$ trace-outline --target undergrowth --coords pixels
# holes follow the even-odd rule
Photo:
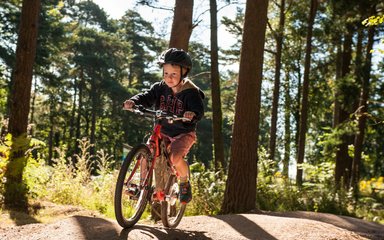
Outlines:
[[[334,164],[326,162],[315,166],[307,164],[303,164],[305,179],[302,187],[298,188],[293,180],[285,177],[279,172],[272,173],[267,169],[260,168],[260,166],[267,166],[271,164],[268,159],[261,159],[261,164],[259,164],[258,184],[257,193],[257,208],[268,211],[308,211],[328,213],[339,215],[344,215],[356,217],[371,221],[379,222],[384,224],[384,188],[383,177],[360,181],[359,192],[357,198],[353,193],[353,189],[348,189],[342,186],[338,190],[333,181],[333,174]]]
[[[65,157],[65,149],[56,149],[58,157],[52,161],[54,162],[53,166],[49,166],[41,159],[32,159],[28,162],[24,176],[26,182],[29,188],[30,197],[34,199],[39,199],[61,204],[75,205],[82,206],[88,209],[95,210],[109,217],[113,217],[113,201],[114,187],[116,180],[117,172],[112,169],[113,157],[107,154],[102,150],[98,151],[96,156],[90,156],[89,151],[90,145],[88,140],[84,139],[79,141],[80,153],[75,156],[75,161]],[[91,175],[94,170],[97,175]]]
[[[330,163],[324,163],[316,166],[303,164],[306,179],[301,189],[297,188],[293,180],[285,177],[278,171],[273,172],[270,167],[272,163],[264,155],[260,154],[256,205],[258,209],[269,211],[295,211],[299,210],[329,213],[354,216],[368,220],[384,223],[384,177],[360,181],[358,198],[353,197],[352,190],[347,190],[343,187],[339,190],[335,189],[333,182],[333,173],[334,165]],[[84,139],[79,141],[81,152],[72,159],[66,157],[66,148],[56,149],[57,155],[52,166],[46,165],[44,158],[37,153],[29,154],[28,161],[24,174],[24,180],[28,188],[29,198],[33,200],[42,200],[62,204],[76,205],[92,210],[96,210],[108,217],[114,218],[113,201],[114,189],[118,172],[114,158],[101,150],[97,152],[96,156],[89,156],[90,145],[88,140]],[[191,180],[193,188],[193,200],[188,206],[185,215],[214,215],[219,213],[224,194],[226,180],[221,178],[225,174],[207,169],[200,163],[195,163],[190,166],[192,175]],[[0,203],[3,199],[4,174],[9,154],[9,147],[4,142],[0,142],[0,192]],[[149,210],[143,214],[143,218],[150,215]]]

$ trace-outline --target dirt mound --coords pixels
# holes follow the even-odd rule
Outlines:
[[[130,229],[122,229],[115,221],[93,216],[86,216],[76,215],[48,224],[37,223],[19,226],[10,226],[0,229],[0,239],[9,240],[21,240],[26,239],[30,240],[45,239],[53,240],[74,239],[109,239],[199,239],[264,239],[268,240],[285,239],[304,239],[319,240],[327,239],[348,240],[369,239],[384,240],[384,225],[372,223],[357,219],[327,214],[304,212],[292,212],[287,213],[242,214],[234,215],[184,217],[177,229],[166,229],[161,224],[141,223]]]

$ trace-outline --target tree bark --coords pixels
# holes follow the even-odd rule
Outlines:
[[[297,170],[296,183],[298,186],[302,186],[303,169],[299,166],[304,162],[305,148],[305,144],[307,128],[308,109],[309,89],[309,80],[310,68],[312,45],[312,40],[313,26],[315,17],[317,10],[318,0],[311,0],[310,14],[308,21],[308,29],[306,43],[306,50],[304,70],[303,89],[303,95],[300,114],[300,121],[299,138],[298,149]]]
[[[243,43],[241,51],[239,75],[236,103],[235,114],[231,152],[231,157],[225,191],[223,204],[221,208],[221,213],[240,213],[249,211],[255,209],[257,182],[258,145],[261,89],[264,47],[265,43],[265,32],[267,20],[267,16],[268,0],[247,0],[246,5],[243,38]]]
[[[271,122],[270,139],[269,146],[269,159],[273,160],[275,159],[276,139],[277,124],[278,112],[279,97],[280,85],[280,77],[281,63],[282,49],[284,32],[285,18],[285,0],[281,0],[280,11],[279,28],[276,34],[275,33],[276,44],[275,67],[275,77],[273,95],[272,111]]]
[[[49,99],[49,125],[50,125],[49,129],[50,129],[48,137],[48,161],[47,159],[48,164],[52,166],[53,163],[52,158],[53,160],[54,144],[54,110],[55,112],[54,108],[53,97],[51,93]]]
[[[290,90],[290,81],[289,72],[287,72],[286,75],[284,88],[285,102],[284,107],[285,111],[284,116],[285,127],[284,144],[284,151],[283,166],[283,170],[282,174],[288,179],[289,175],[289,162],[291,151],[291,146],[290,148],[291,140],[291,124],[290,120],[291,110],[291,97],[289,92]]]
[[[171,36],[169,46],[170,47],[178,48],[183,50],[188,51],[189,40],[191,35],[193,26],[192,27],[193,5],[193,0],[176,0],[175,2],[174,17],[172,25]]]
[[[366,57],[365,62],[363,68],[362,85],[359,106],[357,113],[358,121],[358,132],[355,136],[354,143],[355,148],[354,149],[354,155],[352,167],[351,186],[357,190],[359,177],[360,168],[362,151],[364,139],[366,122],[368,110],[367,106],[369,95],[369,87],[371,67],[372,54],[369,52],[373,49],[374,35],[374,27],[370,27],[368,31],[368,41],[366,49]]]
[[[5,203],[6,207],[14,207],[21,208],[25,210],[27,205],[27,198],[26,196],[27,190],[22,180],[23,171],[27,161],[25,154],[29,146],[29,140],[27,137],[27,132],[28,118],[30,107],[33,68],[36,52],[38,26],[38,22],[40,10],[40,0],[32,1],[24,0],[22,5],[20,27],[18,41],[16,51],[16,59],[13,77],[14,77],[11,95],[11,100],[9,126],[9,131],[12,135],[12,141],[18,143],[12,144],[10,157],[5,174],[6,179],[5,188]]]
[[[211,31],[211,83],[212,105],[212,117],[213,133],[214,155],[214,159],[215,171],[219,171],[221,167],[225,169],[224,152],[224,144],[222,132],[222,114],[220,92],[220,81],[218,65],[218,54],[217,19],[217,5],[216,0],[210,0]]]
[[[192,32],[192,26],[193,4],[193,0],[176,0],[175,5],[174,17],[172,27],[169,46],[171,48],[175,48],[182,49],[188,52],[189,39]],[[166,174],[167,172],[163,166],[157,166],[157,171],[156,186],[161,188],[165,184],[159,179],[165,179],[167,178]],[[152,208],[151,215],[152,219],[158,219],[158,212],[160,212],[160,205],[155,202],[152,204]]]
[[[90,150],[90,154],[91,158],[94,158],[95,154],[96,131],[96,123],[98,108],[98,100],[97,88],[96,83],[94,78],[91,83],[90,97],[92,106],[91,113],[91,119],[90,138],[90,145],[91,143]]]
[[[75,154],[79,154],[80,151],[79,146],[78,140],[80,139],[81,135],[81,119],[83,108],[83,91],[85,87],[84,73],[82,68],[80,71],[80,76],[78,88],[79,92],[79,97],[78,95],[79,100],[78,101],[77,116],[75,130],[75,140],[73,144],[74,144],[74,152]],[[73,165],[76,165],[77,159],[76,157],[72,157],[72,161]]]
[[[30,120],[29,121],[31,125],[34,124],[34,118],[35,108],[35,104],[37,92],[38,87],[37,86],[37,82],[36,77],[33,85],[33,94],[31,102],[30,116]],[[31,126],[29,134],[32,136],[33,134],[33,128],[34,130],[33,126]]]
[[[75,123],[76,113],[77,107],[76,109],[77,103],[77,98],[78,86],[77,79],[76,77],[74,78],[73,89],[74,93],[73,94],[72,108],[71,113],[69,127],[69,139],[67,143],[68,149],[69,154],[73,155],[73,147],[74,147],[73,143],[75,131]]]
[[[9,131],[15,138],[27,132],[28,116],[30,108],[30,103],[32,80],[34,60],[35,60],[37,39],[38,24],[38,20],[40,9],[40,1],[28,1],[24,0],[23,3],[19,35],[16,53],[16,62],[14,70],[14,80],[12,88],[11,104],[9,126]]]
[[[346,188],[349,186],[352,163],[352,159],[348,153],[348,145],[353,143],[352,138],[345,133],[340,136],[341,143],[337,147],[336,157],[335,176],[335,182],[339,188],[341,179],[343,179],[343,184]],[[335,100],[337,106],[336,113],[336,123],[333,125],[343,127],[340,125],[348,121],[350,113],[352,112],[351,103],[340,99],[346,99],[346,96],[349,94],[346,86],[338,86],[336,90],[337,94]],[[347,27],[348,31],[345,35],[343,45],[343,50],[341,56],[341,69],[340,71],[341,77],[338,81],[345,81],[342,79],[346,77],[351,71],[350,67],[352,58],[352,40],[353,30],[351,24]]]
[[[339,117],[340,102],[338,100],[340,94],[338,88],[335,89],[334,99],[333,120],[333,128],[336,128],[339,123],[338,121]],[[342,57],[342,53],[341,44],[340,41],[337,45],[336,62],[336,74],[335,78],[336,80],[341,78],[341,73]]]

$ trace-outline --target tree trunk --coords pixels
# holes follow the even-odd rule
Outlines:
[[[67,142],[68,150],[68,152],[71,156],[73,153],[74,146],[73,144],[74,140],[75,128],[76,108],[77,102],[76,103],[77,98],[78,86],[77,79],[75,76],[74,80],[73,91],[74,89],[72,107],[70,120],[69,127],[69,139]]]
[[[9,131],[12,135],[13,142],[18,142],[11,145],[11,153],[5,174],[6,179],[5,188],[5,198],[4,200],[6,207],[17,207],[25,210],[27,205],[27,198],[26,196],[27,190],[22,180],[23,171],[27,161],[25,153],[29,146],[29,140],[26,135],[28,122],[28,116],[30,108],[30,103],[33,68],[36,52],[39,13],[40,11],[40,0],[32,1],[24,0],[21,12],[20,28],[16,52],[16,61],[14,71],[14,80],[11,93],[11,100],[9,126]]]
[[[192,26],[193,4],[193,0],[176,0],[175,5],[174,17],[172,27],[170,39],[169,47],[182,49],[188,52],[189,39],[192,32]],[[168,178],[165,174],[168,172],[161,166],[157,166],[157,170],[158,176],[155,180],[157,186],[163,187],[163,183],[159,180]],[[157,215],[160,211],[160,205],[156,202],[152,205],[151,218],[157,220],[159,216]]]
[[[243,43],[241,51],[238,87],[236,101],[235,115],[231,153],[231,157],[225,191],[223,204],[221,210],[222,213],[240,213],[249,211],[255,209],[257,181],[258,146],[261,88],[264,46],[265,44],[265,32],[267,20],[267,16],[268,0],[247,0],[246,5],[243,38]]]
[[[188,51],[189,40],[191,35],[193,26],[192,27],[193,5],[193,0],[176,0],[175,2],[174,17],[172,26],[170,42],[169,47],[179,48]]]
[[[306,43],[306,50],[304,70],[303,89],[303,95],[301,107],[300,118],[299,140],[298,147],[297,171],[296,182],[298,186],[301,186],[302,184],[303,171],[300,165],[304,162],[305,148],[305,144],[307,128],[308,109],[309,87],[309,80],[311,56],[312,46],[312,36],[314,20],[317,10],[318,0],[311,0],[311,6],[310,13],[308,21],[308,29]]]
[[[340,107],[340,101],[338,101],[340,93],[339,92],[338,88],[335,89],[334,99],[333,120],[333,128],[336,128],[339,123],[338,121],[339,117]],[[336,62],[336,74],[335,78],[336,80],[341,78],[341,73],[342,57],[342,53],[341,44],[340,41],[337,45]]]
[[[34,89],[32,98],[30,114],[30,119],[29,121],[31,126],[30,129],[29,135],[33,136],[33,131],[34,127],[32,125],[34,124],[34,120],[35,104],[36,97],[37,93],[36,95],[37,89],[37,82],[36,77],[33,85],[34,86],[33,89]]]
[[[363,49],[363,44],[364,32],[362,28],[358,26],[358,32],[356,48],[355,67],[355,73],[356,83],[361,85],[359,104],[354,114],[357,121],[358,132],[355,136],[354,143],[354,154],[352,162],[351,177],[348,187],[353,189],[354,197],[358,197],[358,187],[357,183],[359,176],[359,167],[361,159],[362,147],[362,141],[360,129],[360,123],[362,111],[364,106],[362,100],[364,89],[364,83],[362,75],[363,67],[362,59]],[[356,157],[356,154],[360,154],[360,159]]]
[[[90,91],[91,96],[90,96],[92,104],[91,115],[91,120],[90,139],[90,145],[91,143],[90,150],[90,155],[92,159],[95,155],[95,151],[96,131],[96,122],[98,107],[97,101],[98,95],[97,97],[96,83],[94,78],[91,84],[91,93]]]
[[[79,89],[79,97],[78,104],[77,115],[75,131],[74,152],[76,154],[78,154],[80,152],[78,140],[80,139],[81,135],[81,119],[83,108],[83,90],[85,86],[85,82],[83,73],[83,69],[81,69],[80,74],[80,79],[78,87]],[[73,165],[76,165],[77,158],[76,157],[72,157],[72,161]]]
[[[285,18],[285,0],[281,0],[280,11],[279,28],[276,34],[275,33],[276,44],[275,67],[275,78],[273,94],[272,112],[271,121],[270,139],[269,146],[269,159],[274,160],[275,158],[276,141],[277,121],[278,115],[277,117],[279,100],[280,82],[281,58],[284,32]]]
[[[12,100],[12,91],[14,83],[14,71],[11,72],[10,80],[7,87],[8,87],[7,99],[6,106],[6,112],[5,116],[9,118],[11,109],[12,102],[11,98]],[[13,66],[15,65],[13,64],[12,64]]]
[[[220,92],[220,81],[218,65],[218,59],[217,24],[217,7],[216,0],[210,0],[211,31],[211,83],[212,105],[212,123],[213,133],[214,155],[214,159],[215,171],[217,171],[221,168],[225,169],[224,152],[224,144],[222,132],[222,114]]]
[[[295,108],[293,116],[294,116],[296,128],[295,137],[294,141],[295,145],[294,149],[296,150],[296,154],[295,158],[297,159],[298,155],[299,135],[300,123],[300,114],[302,93],[302,86],[301,82],[302,76],[300,70],[300,68],[298,68],[297,71],[297,77],[298,81],[297,86],[297,93],[296,102],[297,104]],[[301,57],[296,61],[300,62],[301,58]]]
[[[282,174],[288,179],[289,175],[289,163],[291,148],[290,149],[291,139],[291,124],[290,120],[291,108],[291,97],[289,92],[290,90],[290,82],[289,71],[287,71],[286,75],[284,88],[285,102],[284,107],[285,111],[284,115],[285,125],[284,146],[283,170]]]
[[[349,186],[352,163],[352,159],[348,153],[348,146],[350,142],[352,144],[350,136],[345,133],[340,136],[341,143],[337,147],[336,157],[335,176],[335,181],[338,188],[343,178],[343,184],[346,188]],[[346,97],[349,93],[348,92],[347,86],[340,86],[336,88],[337,95],[335,101],[337,101],[338,107],[336,110],[337,121],[335,125],[342,128],[342,124],[347,122],[349,118],[351,111],[348,107],[350,107],[352,103],[345,101],[343,102],[339,99],[346,99]],[[352,40],[353,30],[350,24],[347,28],[349,30],[345,35],[343,45],[343,49],[341,59],[341,77],[338,81],[345,81],[343,78],[347,77],[351,70],[350,68],[352,57]]]
[[[133,65],[131,62],[129,65],[128,80],[128,87],[130,88],[132,87],[133,77]]]
[[[374,37],[374,27],[370,27],[368,31],[368,41],[366,51],[366,57],[362,74],[363,74],[362,79],[362,85],[359,106],[357,113],[358,121],[358,132],[355,137],[354,142],[354,156],[353,160],[352,169],[351,185],[356,191],[358,187],[359,173],[360,172],[359,167],[361,163],[361,158],[364,139],[365,131],[366,120],[368,112],[367,104],[369,96],[369,87],[371,67],[371,63],[372,55],[370,52],[373,47]]]
[[[49,121],[50,129],[48,137],[48,165],[52,166],[53,162],[52,160],[53,158],[54,142],[53,138],[54,140],[54,107],[53,98],[52,94],[50,94],[49,101]]]

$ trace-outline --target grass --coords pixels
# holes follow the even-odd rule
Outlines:
[[[113,202],[114,190],[118,171],[116,166],[112,166],[113,158],[100,150],[93,159],[88,152],[90,145],[87,140],[80,140],[81,153],[76,155],[77,163],[74,167],[66,157],[65,149],[57,149],[58,157],[54,160],[55,164],[51,166],[46,165],[44,160],[30,157],[24,173],[24,180],[28,186],[31,203],[29,214],[15,212],[1,211],[1,221],[8,225],[19,225],[31,223],[47,223],[59,218],[82,213],[90,215],[98,214],[115,220]],[[311,169],[312,173],[305,174],[311,178],[311,174],[316,177],[305,181],[303,189],[297,189],[294,182],[290,182],[278,173],[270,173],[268,169],[263,169],[262,166],[269,166],[262,162],[266,160],[260,158],[257,192],[257,206],[260,210],[277,211],[295,211],[299,210],[349,215],[384,224],[384,189],[384,181],[383,177],[360,182],[360,198],[356,201],[347,190],[337,191],[332,187],[332,170],[334,166],[328,164]],[[220,211],[221,203],[223,199],[226,181],[218,176],[224,175],[204,168],[202,164],[196,163],[191,165],[193,193],[193,201],[187,206],[186,216],[199,215],[216,215]],[[146,222],[150,221],[150,211],[148,206],[142,217]],[[91,174],[96,171],[97,177]]]

